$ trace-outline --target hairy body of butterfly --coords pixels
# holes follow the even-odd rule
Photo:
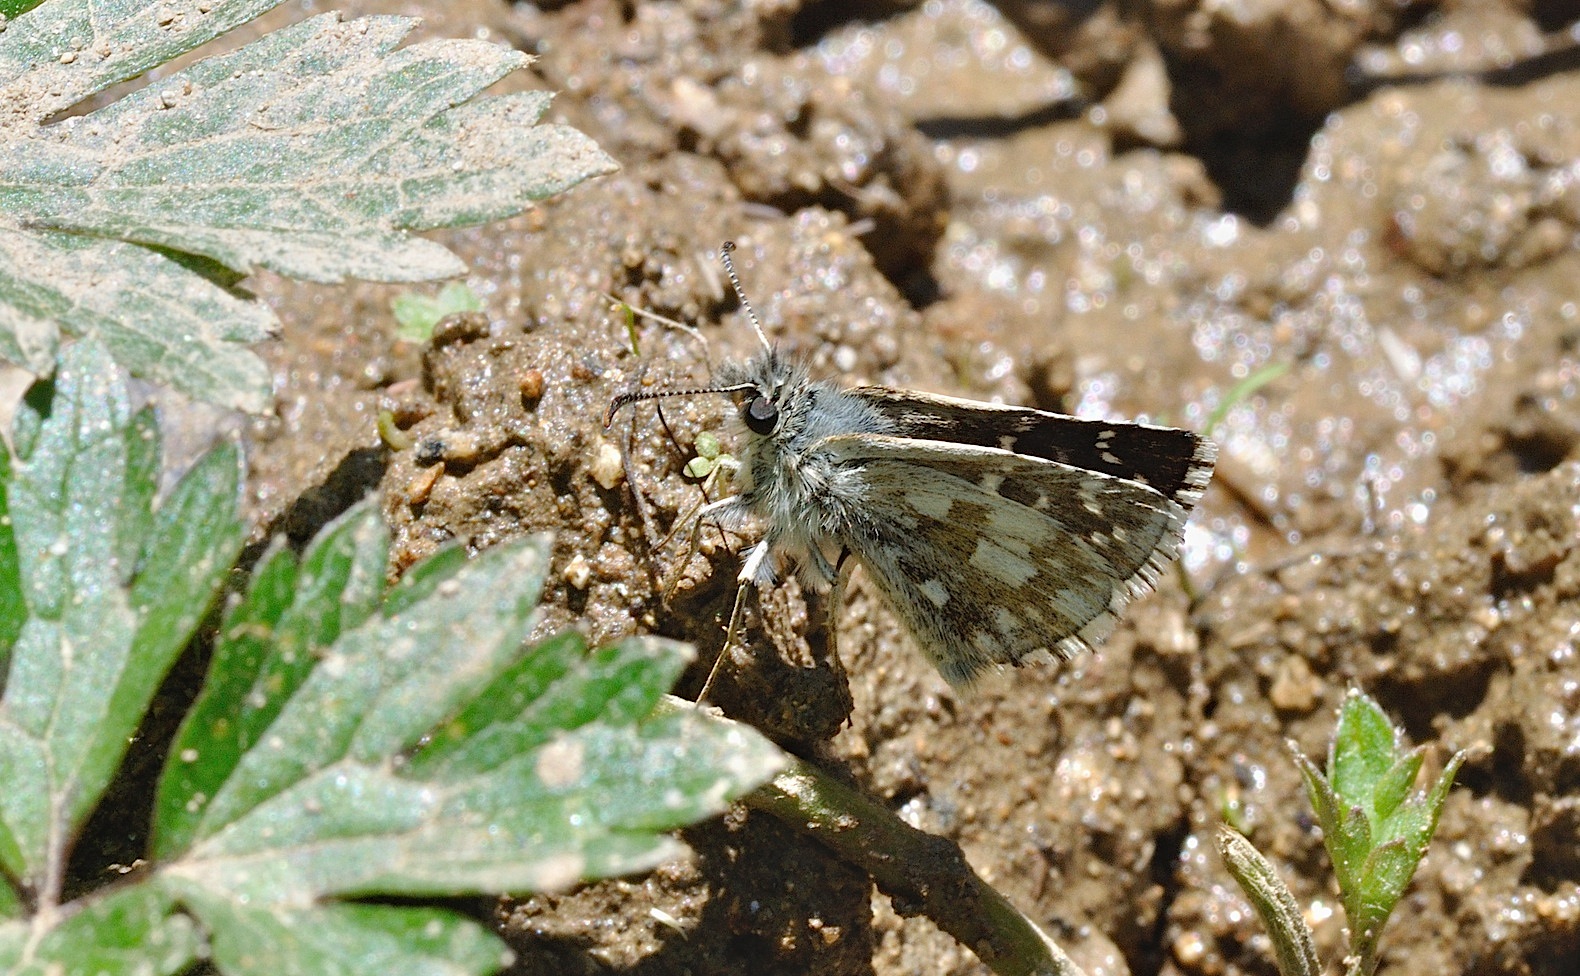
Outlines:
[[[787,557],[800,566],[803,578],[817,587],[835,583],[846,555],[853,556],[941,674],[955,686],[967,685],[993,665],[1018,664],[1042,650],[1065,659],[1107,638],[1127,601],[1149,590],[1178,549],[1187,516],[1208,482],[1216,455],[1212,443],[1188,431],[1141,424],[1088,421],[1042,411],[877,387],[845,389],[810,379],[803,365],[771,351],[725,370],[721,383],[735,397],[747,435],[736,495],[708,507],[704,515],[736,527],[754,516],[763,528],[763,540],[749,555],[741,578],[762,585],[771,582]]]

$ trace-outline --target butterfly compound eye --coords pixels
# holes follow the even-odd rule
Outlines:
[[[743,412],[743,419],[750,432],[765,436],[772,433],[777,425],[779,414],[778,406],[766,397],[758,395],[751,398]]]

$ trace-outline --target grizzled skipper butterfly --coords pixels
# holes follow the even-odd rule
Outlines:
[[[737,476],[739,493],[703,508],[698,516],[736,529],[754,519],[763,527],[762,541],[749,552],[739,577],[736,614],[747,584],[769,585],[788,556],[812,585],[838,587],[848,556],[854,558],[940,673],[955,687],[967,686],[993,665],[1019,665],[1039,650],[1067,659],[1107,638],[1128,601],[1148,591],[1177,552],[1187,518],[1209,481],[1217,452],[1213,443],[1189,431],[1143,424],[1088,420],[1037,410],[881,387],[840,388],[810,378],[806,367],[771,346],[735,275],[726,242],[720,258],[764,348],[758,356],[723,368],[717,386],[627,393],[613,399],[605,423],[628,404],[660,397],[723,393],[734,398],[748,437]]]

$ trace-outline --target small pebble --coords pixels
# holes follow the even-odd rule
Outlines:
[[[593,480],[606,490],[612,490],[622,482],[624,476],[622,459],[619,450],[612,444],[605,440],[600,439],[589,465],[589,473]]]
[[[572,558],[563,571],[563,578],[568,585],[577,590],[585,590],[590,582],[592,571],[588,561],[583,555],[578,554]]]
[[[420,470],[408,483],[406,487],[407,504],[414,508],[421,506],[427,502],[433,489],[444,470],[442,466],[436,465]]]
[[[530,409],[535,407],[543,396],[545,385],[545,380],[541,371],[535,368],[529,368],[522,373],[519,384],[520,394],[523,405]]]

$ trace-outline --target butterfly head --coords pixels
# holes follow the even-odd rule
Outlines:
[[[733,287],[761,344],[762,353],[740,365],[730,365],[721,370],[717,386],[628,392],[615,397],[606,413],[605,427],[609,427],[616,412],[629,404],[650,399],[718,393],[730,395],[736,402],[742,420],[749,432],[762,437],[770,437],[780,432],[792,405],[786,402],[788,394],[804,385],[805,377],[799,366],[779,354],[769,342],[757,316],[744,294],[729,256],[735,247],[734,242],[725,242],[720,251],[720,257]]]

